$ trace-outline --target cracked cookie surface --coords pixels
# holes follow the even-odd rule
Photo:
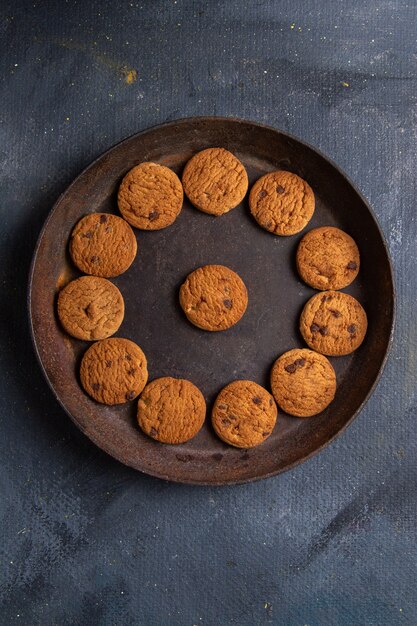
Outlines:
[[[96,401],[109,405],[121,404],[133,400],[143,389],[148,379],[147,362],[145,355],[139,346],[130,340],[122,338],[110,338],[94,343],[84,354],[80,368],[80,380],[85,391]]]
[[[178,176],[168,167],[152,162],[144,162],[131,169],[123,179],[118,192],[118,204],[121,214],[132,226],[145,230],[159,230],[172,224],[178,216],[181,210],[183,202],[183,188]]]
[[[168,377],[163,377],[152,381],[146,386],[139,399],[137,417],[139,425],[148,436],[160,442],[170,444],[178,444],[187,441],[196,435],[204,423],[206,412],[206,405],[204,397],[200,391],[194,384],[187,380]]]
[[[304,236],[300,242],[297,250],[296,259],[297,269],[301,278],[309,285],[316,289],[323,290],[336,290],[341,289],[351,284],[358,274],[360,265],[360,257],[358,248],[354,240],[346,232],[334,227],[327,226],[313,229]]]
[[[58,296],[57,308],[58,316],[63,327],[67,333],[76,338],[89,341],[107,338],[116,332],[122,323],[124,316],[124,301],[121,293],[117,287],[107,279],[93,276],[84,276],[71,282],[61,290]]]
[[[224,387],[217,396],[212,411],[212,424],[217,435],[225,442],[238,448],[250,448],[258,445],[269,437],[275,425],[278,413],[276,404],[271,394],[255,382],[244,380],[237,380]]]
[[[239,321],[247,308],[248,300],[248,294],[245,284],[237,274],[225,266],[217,265],[207,265],[197,269],[188,275],[185,281],[180,288],[180,304],[189,321],[199,328],[210,331],[219,331],[228,329]]]
[[[349,354],[358,348],[364,340],[367,329],[367,316],[361,304],[353,297],[345,293],[337,291],[327,291],[315,295],[306,303],[300,318],[300,331],[308,346],[319,353],[329,356],[340,356]]]
[[[298,233],[305,227],[312,217],[315,207],[315,200],[313,191],[306,181],[295,174],[286,171],[280,170],[266,174],[257,180],[250,191],[249,200],[250,211],[259,225],[268,231],[276,235],[287,236]]]
[[[183,172],[182,181],[185,193],[192,204],[202,211],[214,215],[221,215],[236,207],[243,200],[248,188],[248,176],[242,163],[230,152],[223,148],[209,148],[195,154],[187,163]]]
[[[278,405],[288,414],[299,417],[309,417],[317,414],[324,410],[334,398],[336,390],[336,377],[334,369],[326,357],[309,349],[293,349],[280,356],[275,362],[271,371],[271,387],[273,395]]]
[[[120,275],[128,269],[136,256],[137,248],[136,238],[129,224],[121,218],[112,214],[100,213],[93,213],[84,217],[77,223],[72,232],[69,247],[71,257],[75,265],[84,273],[101,277],[114,277]]]

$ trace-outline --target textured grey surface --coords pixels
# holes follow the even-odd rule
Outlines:
[[[1,161],[1,370],[0,385],[1,523],[0,624],[53,625],[171,624],[176,625],[385,625],[417,623],[416,554],[416,302],[417,270],[415,201],[417,4],[403,1],[211,2],[3,2],[0,9],[1,77],[0,157]],[[322,149],[348,173],[373,206],[388,239],[395,266],[399,303],[394,347],[380,385],[365,409],[344,435],[321,454],[294,471],[260,483],[228,488],[196,488],[170,484],[135,473],[98,451],[75,429],[53,399],[36,363],[28,335],[25,302],[28,267],[37,236],[52,203],[87,163],[122,137],[157,123],[179,117],[202,114],[239,116],[265,122],[295,134]]]

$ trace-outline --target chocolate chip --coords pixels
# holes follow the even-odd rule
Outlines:
[[[111,367],[113,362],[111,361],[113,360],[106,360],[106,365],[107,367]]]
[[[306,361],[304,358],[299,358],[293,363],[298,367],[303,367],[305,365]]]
[[[259,405],[263,402],[262,401],[258,396],[256,396],[252,398],[253,403],[257,405]]]
[[[267,194],[268,193],[264,190],[261,190],[259,193],[259,197],[262,198],[266,196]]]
[[[310,328],[311,332],[315,333],[320,331],[320,326],[314,323],[310,326]]]
[[[340,311],[333,309],[329,309],[330,313],[336,318],[342,317],[340,316],[342,315]]]
[[[128,370],[127,374],[133,376],[135,374],[136,370],[135,368],[130,368],[132,369]]]
[[[229,419],[233,421],[236,421],[237,419],[237,417],[236,416],[231,414],[230,416],[229,414]]]
[[[159,211],[155,210],[154,210],[149,213],[148,218],[150,221],[154,221],[158,218],[160,214]]]
[[[135,396],[135,392],[133,391],[129,391],[131,392],[126,393],[126,400],[132,400]]]
[[[357,328],[355,324],[350,324],[352,325],[349,325],[347,329],[349,333],[353,334],[355,333]]]
[[[93,262],[94,264],[99,262],[99,257],[95,255],[93,255],[90,260],[92,264]]]
[[[154,437],[155,436],[158,434],[156,429],[153,427],[151,427],[150,431],[150,435]]]
[[[266,228],[269,229],[273,227],[273,223],[272,221],[268,221],[267,225],[266,223]]]
[[[232,307],[232,301],[229,299],[224,299],[223,302],[224,306],[228,309],[231,309]]]
[[[131,354],[126,354],[125,356],[126,360],[131,361],[132,359],[133,358],[129,355]]]
[[[278,185],[276,189],[276,190],[278,194],[282,194],[285,193],[285,188],[280,185]]]
[[[272,398],[270,398],[269,403],[270,406],[273,406],[273,402]]]
[[[326,336],[328,335],[328,331],[327,327],[324,326],[319,329],[319,331],[322,336]]]
[[[222,422],[225,426],[229,426],[231,423],[231,421],[229,419],[225,418],[222,421]]]
[[[269,435],[270,433],[270,431],[266,431],[262,433],[262,436],[265,437]]]
[[[347,269],[352,270],[356,270],[357,268],[357,263],[353,261],[350,261],[347,266]]]
[[[84,235],[84,237],[90,239],[92,237],[92,233],[91,231],[87,231]]]
[[[227,405],[223,404],[219,404],[218,407],[219,410],[225,410],[227,409]]]
[[[100,218],[100,223],[104,223],[107,222],[108,219],[106,215],[101,215]]]
[[[324,302],[332,300],[332,296],[330,295],[324,295],[324,297],[323,295],[321,299],[322,301],[323,302]]]
[[[92,388],[94,391],[98,391],[100,387],[100,384],[98,383],[94,383],[92,384]]]
[[[287,365],[284,369],[289,373],[291,374],[295,372],[297,368],[298,367],[294,364],[296,363],[294,363]]]

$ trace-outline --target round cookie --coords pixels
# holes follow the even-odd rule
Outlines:
[[[187,441],[195,436],[201,428],[205,420],[206,408],[205,400],[201,392],[194,384],[187,380],[164,377],[152,381],[146,386],[139,399],[137,417],[139,425],[147,435],[160,442],[170,444],[178,444]]]
[[[127,222],[118,216],[104,213],[93,213],[84,217],[77,223],[72,232],[69,247],[71,257],[73,262],[83,273],[103,277],[112,277],[120,275],[128,269],[136,256],[137,246],[135,235]]]
[[[326,226],[311,230],[301,240],[297,250],[296,261],[298,271],[302,279],[313,288],[321,290],[337,290],[346,287],[355,279],[359,271],[360,263],[360,257],[358,248],[354,240],[346,232],[334,227]]]
[[[144,162],[130,170],[123,179],[118,192],[118,204],[121,214],[132,226],[145,230],[157,230],[162,229],[172,224],[178,216],[181,210],[183,202],[183,190],[180,180],[172,170],[165,166],[151,162]]]
[[[243,448],[253,447],[263,442],[271,433],[275,425],[277,417],[277,407],[273,398],[263,387],[251,381],[237,380],[224,387],[217,396],[212,411],[212,424],[217,435],[225,442],[236,447]]]
[[[122,323],[124,316],[124,301],[121,293],[117,287],[107,279],[93,276],[84,276],[71,282],[61,290],[58,296],[57,309],[59,320],[67,333],[76,338],[89,341],[107,338],[116,332]]]
[[[128,339],[116,338],[110,338],[94,343],[85,353],[82,359],[80,370],[80,380],[85,391],[96,401],[109,405],[121,404],[134,399],[143,389],[148,379],[147,362],[145,355],[139,346]]]
[[[345,293],[337,291],[328,291],[314,295],[306,304],[300,318],[300,330],[303,337],[309,347],[318,352],[330,356],[340,356],[349,354],[358,348],[364,339],[367,329],[367,316],[360,303],[353,297]]]
[[[328,406],[335,396],[336,388],[336,377],[334,369],[326,357],[308,349],[293,349],[280,356],[273,365],[271,373],[271,387],[273,395],[278,405],[288,414],[299,417],[308,417],[321,412]]]
[[[267,174],[258,179],[252,187],[249,197],[250,211],[260,226],[275,235],[288,236],[300,232],[307,224],[313,216],[315,205],[314,193],[308,183],[295,174],[285,171],[279,170]]]
[[[242,163],[230,152],[223,148],[209,148],[195,154],[187,163],[183,172],[182,181],[185,193],[192,204],[197,208],[206,213],[218,216],[223,214],[236,207],[244,198],[248,189],[248,176]]]
[[[190,273],[180,288],[180,304],[189,321],[199,328],[210,331],[221,331],[229,328],[239,321],[247,308],[248,300],[248,295],[246,287],[241,278],[234,272],[225,266],[217,265],[206,265]]]

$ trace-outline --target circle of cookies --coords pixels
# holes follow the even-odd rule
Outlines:
[[[221,331],[229,328],[239,321],[247,308],[248,300],[248,294],[245,284],[237,274],[225,266],[217,265],[207,265],[197,269],[188,275],[185,281],[181,286],[179,296],[180,304],[189,321],[201,329],[211,331]]]
[[[248,189],[248,176],[242,163],[230,152],[223,148],[209,148],[195,154],[186,164],[182,177],[184,191],[191,203],[197,208],[206,213],[218,216],[223,214],[236,207],[243,199]]]
[[[183,202],[183,188],[177,175],[168,167],[152,162],[144,162],[130,170],[123,179],[118,192],[118,204],[121,214],[132,226],[145,230],[159,230],[172,224],[178,216],[181,210]]]
[[[313,288],[321,290],[337,290],[346,287],[355,279],[359,271],[360,263],[360,257],[358,248],[354,240],[346,232],[334,227],[326,226],[311,230],[303,237],[298,246],[296,257],[297,268],[301,278]]]
[[[271,371],[271,385],[272,393],[278,405],[288,414],[299,417],[308,417],[318,414],[328,406],[334,398],[336,390],[336,374],[330,362],[325,356],[308,349],[293,349],[280,356],[275,362]]]
[[[80,368],[80,380],[85,390],[95,401],[109,405],[121,404],[131,400],[138,396],[145,386],[148,378],[147,363],[146,357],[140,347],[132,341],[122,338],[109,338],[95,343],[84,353]]]
[[[72,232],[69,247],[70,254],[73,262],[83,273],[107,278],[118,276],[128,269],[136,256],[137,248],[136,238],[129,224],[120,217],[105,213],[92,213],[79,220]]]
[[[300,232],[307,224],[313,216],[315,205],[314,193],[308,183],[297,175],[290,172],[279,170],[264,175],[257,180],[250,191],[249,200],[250,211],[258,224],[268,231],[276,235],[287,236]]]
[[[367,328],[367,316],[361,304],[353,297],[345,293],[337,291],[328,291],[314,295],[305,305],[300,318],[300,331],[308,346],[319,353],[329,356],[341,356],[349,354],[358,348],[364,339]]]
[[[139,425],[146,434],[157,441],[169,444],[180,444],[194,437],[201,428],[205,420],[206,408],[205,400],[201,392],[194,384],[187,380],[177,379],[170,377],[163,377],[152,381],[146,386],[139,399],[137,417]]]
[[[268,438],[274,428],[278,413],[276,404],[271,394],[255,382],[244,380],[237,380],[224,387],[217,396],[212,411],[212,424],[217,435],[225,442],[238,448],[250,448],[258,445]]]
[[[120,326],[124,317],[124,301],[121,293],[117,287],[107,279],[93,276],[84,276],[72,281],[61,290],[58,297],[57,308],[58,316],[63,327],[67,333],[78,339],[90,341],[104,339],[114,334]]]

